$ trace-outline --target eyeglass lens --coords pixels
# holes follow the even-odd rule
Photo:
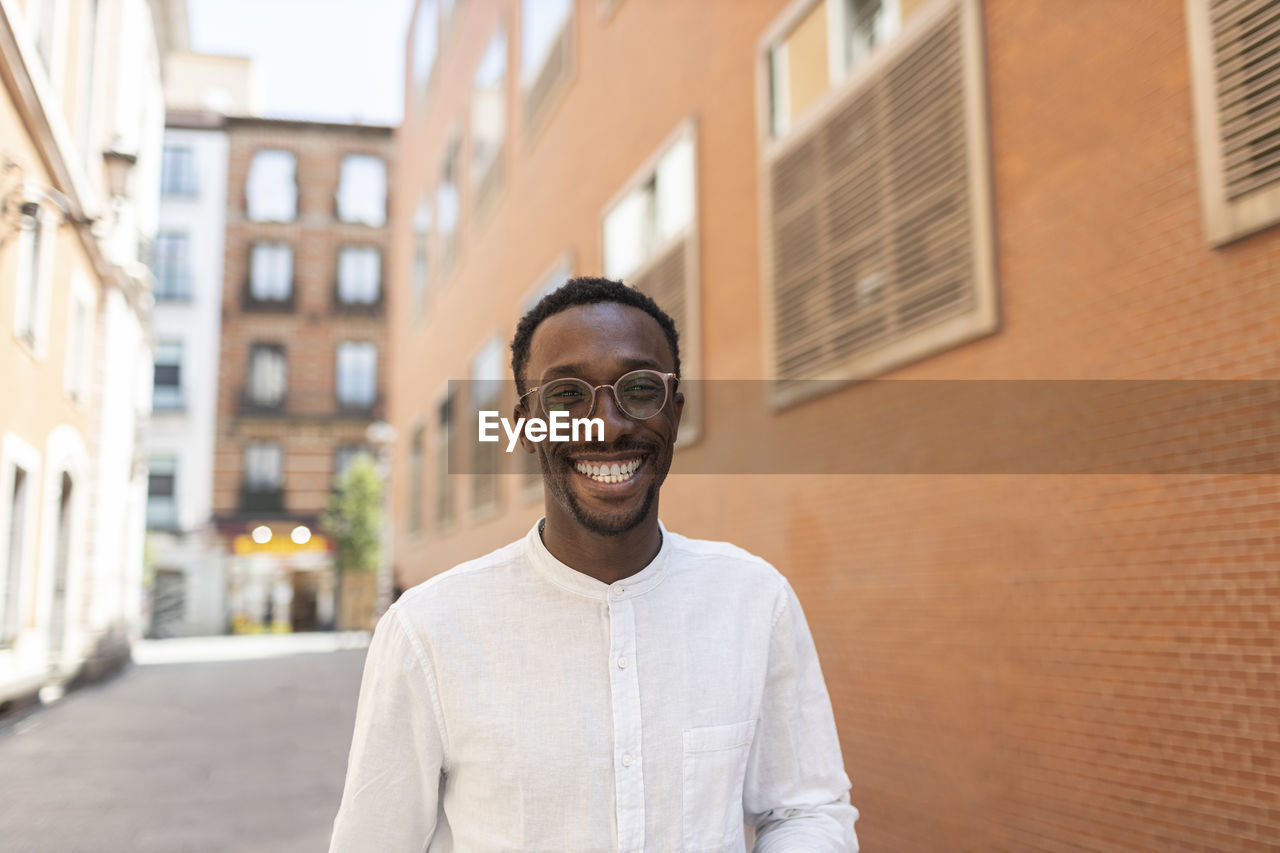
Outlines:
[[[634,419],[646,419],[657,414],[665,405],[667,394],[666,376],[658,371],[641,369],[626,374],[611,386],[615,399],[623,413]],[[539,397],[546,412],[565,411],[573,418],[589,417],[594,410],[595,394],[594,387],[582,379],[567,378],[550,381],[543,386]]]

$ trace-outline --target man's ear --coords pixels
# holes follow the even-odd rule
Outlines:
[[[678,430],[682,415],[685,399],[683,392],[677,389],[673,395],[673,410],[674,414],[673,431],[673,444],[678,434]]]
[[[513,409],[512,425],[519,423],[521,419],[528,419],[531,415],[522,400],[516,403]],[[527,454],[536,454],[536,446],[525,436],[527,435],[522,424],[518,440],[521,446]]]

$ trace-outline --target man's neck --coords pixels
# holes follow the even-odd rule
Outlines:
[[[579,572],[609,585],[635,574],[643,569],[657,556],[662,544],[662,536],[655,512],[632,530],[612,537],[590,532],[568,518],[559,518],[549,512],[541,534],[545,547],[559,561]]]

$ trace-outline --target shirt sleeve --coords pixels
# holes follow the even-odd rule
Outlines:
[[[859,813],[849,800],[850,781],[846,776],[832,709],[809,628],[800,605],[789,584],[785,585],[775,612],[765,690],[754,742],[750,753],[744,788],[744,810],[747,821],[756,827],[755,853],[854,853],[859,849],[854,825]]]
[[[428,656],[397,606],[393,605],[378,623],[368,651],[361,686],[343,796],[334,824],[330,853],[362,853],[373,850],[383,853],[424,853],[435,832],[445,744],[443,725]]]

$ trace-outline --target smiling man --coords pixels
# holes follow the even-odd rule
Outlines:
[[[335,823],[331,851],[557,851],[696,851],[702,853],[744,850],[744,823],[755,827],[756,851],[855,851],[857,810],[851,805],[830,703],[806,621],[790,585],[768,563],[730,544],[690,539],[667,530],[658,520],[659,492],[670,468],[683,406],[677,333],[670,318],[644,294],[617,282],[582,277],[547,296],[521,320],[512,344],[512,367],[520,396],[515,415],[546,418],[556,410],[604,421],[602,441],[522,443],[540,459],[546,515],[522,540],[432,578],[404,594],[378,624],[366,665],[342,805]]]

